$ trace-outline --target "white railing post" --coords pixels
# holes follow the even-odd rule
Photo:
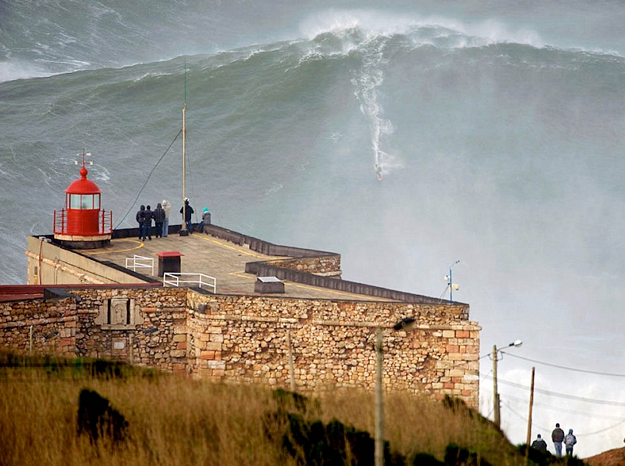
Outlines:
[[[136,271],[137,268],[149,268],[151,271],[151,275],[154,275],[154,260],[155,259],[137,255],[135,255],[131,258],[126,258],[125,267]]]
[[[169,285],[170,286],[178,287],[182,284],[196,285],[201,288],[205,286],[212,290],[213,293],[216,293],[216,278],[200,273],[164,273],[163,278],[163,286]]]

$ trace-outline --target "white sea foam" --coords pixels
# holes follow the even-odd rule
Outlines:
[[[388,174],[392,166],[398,166],[394,156],[382,148],[384,139],[394,133],[394,125],[390,120],[384,117],[384,110],[380,102],[378,91],[384,80],[384,69],[386,62],[384,54],[385,41],[371,41],[362,50],[363,56],[361,69],[354,70],[351,82],[355,87],[354,94],[360,102],[360,111],[369,119],[370,129],[371,145],[375,170],[379,176]]]
[[[37,66],[29,63],[14,61],[5,61],[0,63],[0,82],[5,82],[23,79],[27,79],[50,76],[50,73],[43,70]]]
[[[399,15],[384,13],[374,10],[352,10],[330,9],[309,17],[300,24],[300,30],[302,34],[310,39],[327,32],[335,32],[358,28],[376,35],[387,35],[405,32],[415,25],[414,19]]]
[[[465,36],[460,41],[457,37],[452,43],[455,47],[478,46],[484,46],[496,43],[516,43],[533,46],[539,48],[545,45],[538,32],[527,28],[514,28],[501,21],[491,19],[474,23],[467,22],[442,16],[427,16],[396,14],[374,10],[348,10],[330,9],[309,17],[301,23],[300,30],[303,35],[311,39],[325,33],[342,34],[346,31],[360,29],[368,40],[372,36],[389,36],[399,34],[407,35],[417,41],[422,39],[427,43],[431,43],[429,38],[422,38],[418,32],[421,28],[432,28],[438,30],[438,37]]]
[[[94,165],[92,170],[91,171],[93,174],[94,181],[95,180],[107,183],[110,181],[110,173],[108,169],[103,165]]]

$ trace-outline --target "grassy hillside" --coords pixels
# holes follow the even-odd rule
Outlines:
[[[372,394],[358,391],[339,391],[318,399],[306,399],[288,392],[278,392],[258,387],[218,384],[205,381],[192,381],[184,377],[162,374],[104,361],[31,358],[0,353],[0,465],[134,465],[184,466],[189,465],[238,465],[373,464],[373,437],[374,415]],[[386,464],[404,465],[465,464],[489,464],[493,466],[514,466],[526,464],[523,455],[487,420],[452,399],[443,404],[412,396],[390,395],[385,398],[385,438],[388,443]],[[86,387],[109,400],[111,406],[123,416],[127,424],[121,441],[115,442],[106,436],[93,440],[87,435],[78,433],[78,414],[79,395]],[[452,453],[458,458],[472,453],[465,462],[451,462]]]

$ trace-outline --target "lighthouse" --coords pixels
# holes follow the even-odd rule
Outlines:
[[[103,210],[102,206],[101,191],[95,183],[87,178],[86,157],[90,155],[83,151],[80,172],[80,178],[72,182],[65,191],[65,207],[59,211],[54,210],[54,238],[65,246],[77,249],[91,249],[105,246],[110,243],[112,232],[112,212]]]

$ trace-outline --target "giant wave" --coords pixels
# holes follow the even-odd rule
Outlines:
[[[622,149],[625,145],[625,37],[622,33],[625,9],[619,2],[585,0],[530,2],[468,0],[372,3],[328,0],[207,2],[202,0],[110,1],[49,0],[0,2],[0,279],[0,283],[23,283],[26,271],[25,236],[51,233],[53,210],[63,204],[63,191],[77,176],[73,158],[84,149],[94,153],[90,176],[102,188],[104,208],[113,210],[115,225],[130,228],[138,205],[181,199],[181,150],[178,136],[185,97],[188,105],[188,192],[196,211],[209,206],[215,223],[274,242],[341,252],[346,278],[438,297],[445,286],[442,275],[460,258],[453,275],[462,286],[457,298],[472,304],[472,318],[483,324],[482,341],[524,338],[526,351],[538,359],[566,360],[573,351],[579,366],[608,369],[621,363],[613,342],[620,340],[623,268],[625,195]],[[507,432],[515,441],[524,439],[525,427],[511,423]],[[579,453],[599,442],[582,436]],[[545,426],[552,423],[541,410],[534,418]]]

